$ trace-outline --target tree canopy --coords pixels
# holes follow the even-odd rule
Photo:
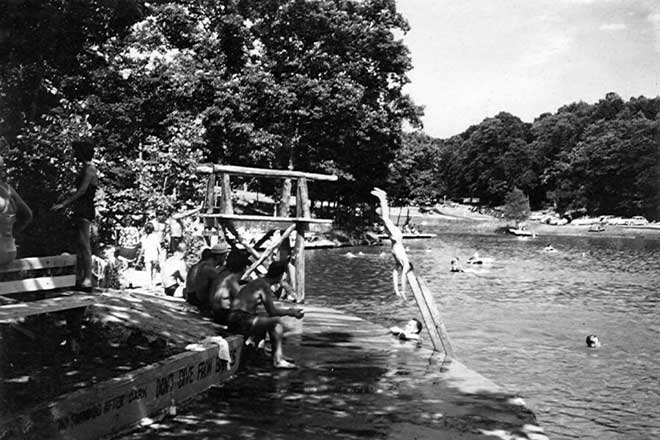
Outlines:
[[[594,105],[580,102],[562,106],[555,114],[545,113],[529,124],[508,113],[500,113],[449,139],[434,139],[418,135],[408,136],[400,154],[405,154],[405,181],[415,182],[415,190],[408,190],[403,199],[425,202],[429,198],[425,195],[441,187],[448,198],[477,197],[484,203],[491,206],[504,204],[506,195],[516,187],[527,196],[534,209],[553,205],[559,212],[581,211],[594,215],[607,214],[626,216],[643,215],[650,219],[660,219],[660,98],[631,98],[626,102],[615,93],[609,93]],[[403,186],[397,174],[392,174],[390,184]],[[425,179],[432,168],[433,179]]]
[[[65,237],[63,222],[47,208],[71,186],[75,168],[68,150],[72,140],[85,136],[94,139],[103,191],[99,201],[102,225],[118,214],[168,208],[171,200],[201,199],[202,191],[192,166],[201,162],[283,168],[338,174],[343,180],[331,188],[310,188],[313,197],[352,203],[369,199],[369,188],[386,181],[389,165],[401,145],[402,121],[417,126],[421,111],[402,90],[411,66],[408,50],[397,36],[409,30],[406,22],[396,10],[395,0],[337,1],[178,0],[147,3],[139,0],[91,0],[87,2],[46,0],[42,2],[5,2],[0,8],[0,100],[0,146],[9,164],[9,177],[36,212],[32,233],[21,244],[26,253],[47,253],[61,248],[62,242],[45,249],[40,236]]]

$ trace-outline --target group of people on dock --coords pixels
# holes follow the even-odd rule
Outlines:
[[[295,368],[295,364],[284,358],[282,347],[284,327],[280,317],[289,316],[300,319],[304,316],[304,311],[297,307],[281,307],[276,303],[277,298],[273,289],[282,283],[288,267],[288,260],[275,260],[268,267],[266,274],[251,281],[243,283],[242,279],[249,262],[246,251],[234,247],[231,251],[223,241],[211,247],[203,250],[200,261],[191,266],[186,275],[184,296],[187,302],[197,307],[202,314],[211,317],[216,323],[226,326],[229,332],[244,335],[249,345],[256,347],[268,336],[271,344],[273,367],[282,369]],[[267,316],[259,314],[259,305],[264,307]]]
[[[277,368],[295,368],[295,364],[285,359],[282,352],[283,324],[280,317],[289,316],[299,319],[305,314],[300,307],[279,307],[273,287],[281,285],[290,293],[292,288],[283,280],[288,268],[288,259],[273,261],[264,276],[243,283],[242,278],[249,263],[247,252],[235,247],[231,250],[223,240],[202,251],[200,260],[188,269],[186,262],[187,247],[183,239],[182,217],[190,214],[181,212],[172,216],[166,224],[161,215],[152,216],[144,225],[142,233],[134,226],[132,217],[124,216],[118,239],[117,256],[129,261],[142,257],[149,276],[151,288],[155,286],[154,278],[157,269],[161,270],[164,293],[169,296],[182,295],[203,314],[226,327],[230,333],[243,334],[252,345],[257,346],[268,336],[271,344],[273,365]],[[74,191],[51,208],[54,212],[69,208],[76,227],[78,263],[77,286],[83,289],[92,289],[93,260],[90,238],[91,226],[96,214],[94,201],[99,182],[98,173],[92,162],[94,147],[90,141],[80,140],[72,143],[73,154],[81,164]],[[15,235],[26,227],[32,220],[32,211],[10,184],[6,182],[4,163],[0,155],[0,264],[8,264],[16,258]],[[163,239],[166,235],[168,239],[169,258],[163,248]],[[262,304],[267,315],[260,315],[258,309]]]

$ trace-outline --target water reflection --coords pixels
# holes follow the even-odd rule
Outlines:
[[[651,240],[595,237],[553,237],[550,244],[559,251],[550,254],[542,251],[549,241],[543,239],[527,240],[491,235],[446,235],[433,240],[406,243],[412,262],[435,294],[457,355],[465,364],[511,390],[520,393],[535,409],[542,425],[551,438],[660,438],[659,394],[657,383],[660,372],[660,355],[658,309],[660,302],[660,242]],[[314,302],[344,310],[386,326],[404,321],[417,314],[415,303],[403,303],[393,295],[391,278],[392,260],[383,247],[350,249],[355,258],[347,257],[345,248],[308,253],[307,294]],[[450,260],[458,255],[463,262],[476,251],[493,262],[463,273],[449,273]],[[599,335],[603,348],[589,351],[583,341],[591,333]]]

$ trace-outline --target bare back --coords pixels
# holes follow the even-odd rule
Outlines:
[[[259,305],[268,302],[270,291],[270,284],[262,278],[254,280],[245,285],[237,294],[232,303],[232,310],[241,310],[252,314],[256,314]]]

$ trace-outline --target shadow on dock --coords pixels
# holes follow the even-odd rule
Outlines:
[[[178,414],[126,435],[123,439],[207,439],[263,438],[274,439],[311,439],[328,438],[351,439],[378,438],[405,439],[546,439],[533,414],[517,396],[506,392],[486,378],[468,369],[458,361],[451,361],[417,344],[396,340],[382,327],[334,310],[307,307],[304,322],[286,341],[285,353],[296,360],[300,368],[296,370],[274,371],[267,361],[254,362],[222,387],[215,387],[178,409]]]

